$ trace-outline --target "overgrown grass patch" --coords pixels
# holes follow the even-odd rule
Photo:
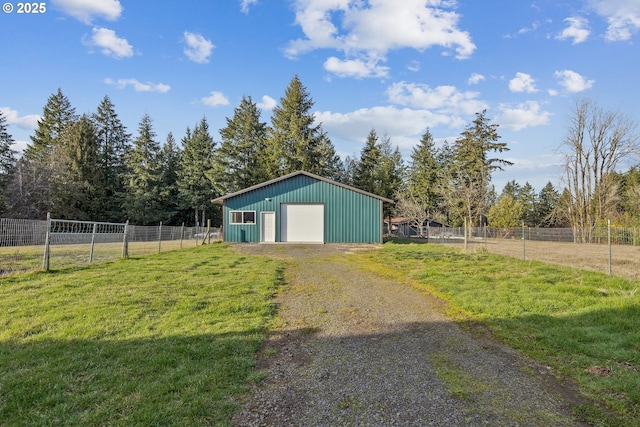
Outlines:
[[[0,425],[230,425],[231,416],[237,408],[236,400],[252,377],[255,355],[265,336],[265,326],[275,313],[272,298],[281,279],[281,265],[272,260],[235,254],[221,243],[191,249],[78,268],[26,274],[0,279]]]
[[[401,275],[415,286],[447,299],[453,311],[460,314],[458,320],[480,321],[491,328],[492,332],[511,346],[529,354],[576,380],[585,396],[605,403],[608,408],[620,415],[621,419],[611,418],[601,410],[590,411],[589,421],[599,425],[637,425],[640,414],[640,296],[637,291],[640,283],[597,273],[527,261],[491,254],[485,251],[465,253],[459,249],[427,244],[401,244],[387,243],[381,251],[357,254],[366,269],[376,268],[393,276]]]

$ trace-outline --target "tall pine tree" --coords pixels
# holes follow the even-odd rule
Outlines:
[[[60,136],[66,127],[77,120],[75,109],[59,88],[55,94],[50,95],[43,110],[43,115],[38,124],[35,134],[31,136],[31,141],[17,165],[16,172],[9,185],[11,199],[9,210],[12,214],[25,218],[42,219],[54,208],[53,193],[56,182],[56,175],[59,169],[54,154],[54,150],[59,143]]]
[[[95,128],[89,117],[83,116],[78,120],[67,125],[58,138],[58,143],[55,145],[53,155],[55,159],[52,201],[53,202],[52,215],[59,218],[89,220],[105,220],[100,211],[100,203],[103,199],[102,176],[99,166],[99,148]]]
[[[6,203],[8,199],[7,194],[9,181],[15,169],[16,163],[17,162],[16,155],[17,153],[12,148],[14,141],[12,135],[9,134],[7,129],[6,118],[0,109],[0,216],[6,211]]]
[[[556,190],[551,182],[548,182],[539,193],[537,198],[538,200],[536,207],[537,216],[540,220],[540,227],[555,227],[569,225],[562,223],[566,220],[562,216],[558,214],[557,210],[560,200],[560,193]]]
[[[133,146],[127,154],[125,162],[127,170],[126,179],[126,192],[123,209],[127,217],[134,225],[155,225],[164,218],[161,193],[161,179],[160,144],[155,140],[156,135],[153,129],[151,116],[145,114],[138,125],[138,135],[133,142]]]
[[[211,200],[216,196],[213,170],[213,158],[215,143],[210,135],[207,120],[203,117],[193,130],[187,129],[186,136],[182,139],[183,147],[182,162],[178,179],[179,194],[186,205],[194,213],[195,225],[204,226],[207,213],[212,207]]]
[[[428,128],[422,136],[418,145],[412,149],[410,166],[408,176],[408,192],[415,202],[424,208],[427,216],[433,218],[441,203],[441,198],[438,186],[438,180],[440,171],[434,139]]]
[[[465,216],[471,225],[481,225],[482,219],[487,214],[491,175],[495,170],[503,170],[503,166],[511,165],[512,163],[503,159],[489,157],[490,153],[496,152],[501,153],[509,150],[506,143],[499,142],[500,137],[497,132],[498,124],[492,124],[486,116],[486,110],[476,114],[476,118],[469,127],[464,130],[453,146],[454,154],[454,165],[458,183],[458,188],[465,211]]]
[[[358,188],[364,191],[375,193],[377,189],[376,179],[376,171],[382,160],[382,155],[376,131],[373,128],[368,135],[364,146],[361,151],[359,160],[356,162],[353,175],[353,185]]]
[[[339,159],[336,155],[334,146],[319,125],[314,124],[315,119],[311,111],[314,103],[306,88],[297,75],[292,78],[280,101],[280,105],[274,108],[271,120],[271,126],[267,142],[266,158],[269,177],[273,178],[299,170],[303,170],[323,176],[334,178],[339,177]]]
[[[59,87],[55,94],[50,95],[44,108],[42,117],[38,122],[38,126],[33,136],[31,136],[31,141],[24,153],[24,157],[29,160],[46,158],[53,148],[58,138],[67,125],[77,120],[77,115],[68,98],[63,93]]]
[[[353,185],[362,190],[384,197],[391,199],[395,199],[398,192],[402,190],[404,185],[404,163],[398,147],[393,149],[389,138],[385,135],[380,142],[376,132],[373,128],[369,133],[359,159],[355,164],[353,178]],[[392,206],[385,205],[384,216],[389,216],[391,212]]]
[[[163,223],[177,225],[185,219],[181,215],[183,204],[180,198],[178,186],[179,169],[182,163],[182,151],[176,142],[173,135],[170,131],[160,153],[161,173],[161,196],[163,208],[165,215],[162,219]]]
[[[109,97],[105,96],[92,116],[99,147],[99,156],[98,167],[102,180],[100,184],[102,197],[99,203],[100,217],[107,221],[113,221],[120,222],[124,220],[124,214],[121,208],[125,191],[125,155],[130,143],[130,135],[118,117],[114,106]]]
[[[264,158],[267,135],[267,124],[260,121],[260,110],[250,97],[243,97],[238,107],[234,109],[234,117],[226,119],[227,125],[219,131],[222,139],[214,157],[214,173],[220,194],[224,194],[237,191],[264,181],[268,178]]]

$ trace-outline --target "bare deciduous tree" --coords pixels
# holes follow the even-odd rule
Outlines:
[[[423,225],[431,219],[428,214],[429,207],[428,204],[418,198],[410,191],[398,191],[395,196],[396,201],[393,212],[395,217],[400,218],[405,218],[418,232],[420,236],[424,236]]]
[[[606,219],[617,202],[618,194],[617,181],[613,175],[622,162],[634,160],[640,151],[640,138],[637,132],[637,123],[617,110],[607,111],[588,98],[576,100],[575,107],[569,119],[567,133],[561,147],[564,158],[564,173],[569,197],[565,198],[567,205],[563,208],[574,231],[576,241],[589,241],[593,229],[599,220]]]

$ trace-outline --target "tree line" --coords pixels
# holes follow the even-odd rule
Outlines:
[[[510,150],[485,112],[480,112],[452,143],[446,141],[438,147],[428,127],[406,162],[388,136],[371,129],[359,154],[340,159],[329,137],[312,115],[313,99],[298,76],[294,76],[271,115],[269,124],[262,120],[261,111],[250,96],[244,97],[219,132],[219,140],[214,140],[205,117],[187,130],[178,143],[171,132],[160,143],[149,114],[143,116],[133,137],[122,123],[109,97],[105,96],[93,114],[78,115],[61,88],[49,97],[30,142],[20,158],[11,148],[14,140],[7,130],[6,118],[0,112],[0,216],[40,219],[48,212],[59,218],[121,222],[128,220],[134,224],[203,224],[208,217],[216,224],[221,223],[219,208],[211,204],[211,199],[299,170],[304,170],[394,200],[396,204],[385,206],[385,217],[404,217],[419,225],[430,219],[454,226],[464,224],[509,227],[524,224],[534,227],[579,226],[594,227],[607,216],[629,223],[640,220],[640,169],[636,167],[625,173],[615,172],[619,162],[634,154],[638,145],[634,122],[618,113],[608,113],[589,100],[578,101],[564,141],[566,187],[560,192],[549,182],[539,193],[528,183],[508,182],[499,195],[491,181],[492,174],[512,164],[500,155]]]

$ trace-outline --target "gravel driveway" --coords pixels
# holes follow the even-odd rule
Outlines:
[[[237,252],[263,255],[286,260],[285,284],[278,298],[279,312],[275,330],[261,353],[258,368],[266,371],[266,377],[255,388],[234,421],[239,426],[568,426],[585,425],[572,418],[570,405],[577,402],[573,391],[557,382],[549,369],[491,340],[463,330],[442,314],[442,302],[412,288],[357,269],[352,253],[358,250],[376,250],[375,246],[321,245],[253,245],[235,245]]]

